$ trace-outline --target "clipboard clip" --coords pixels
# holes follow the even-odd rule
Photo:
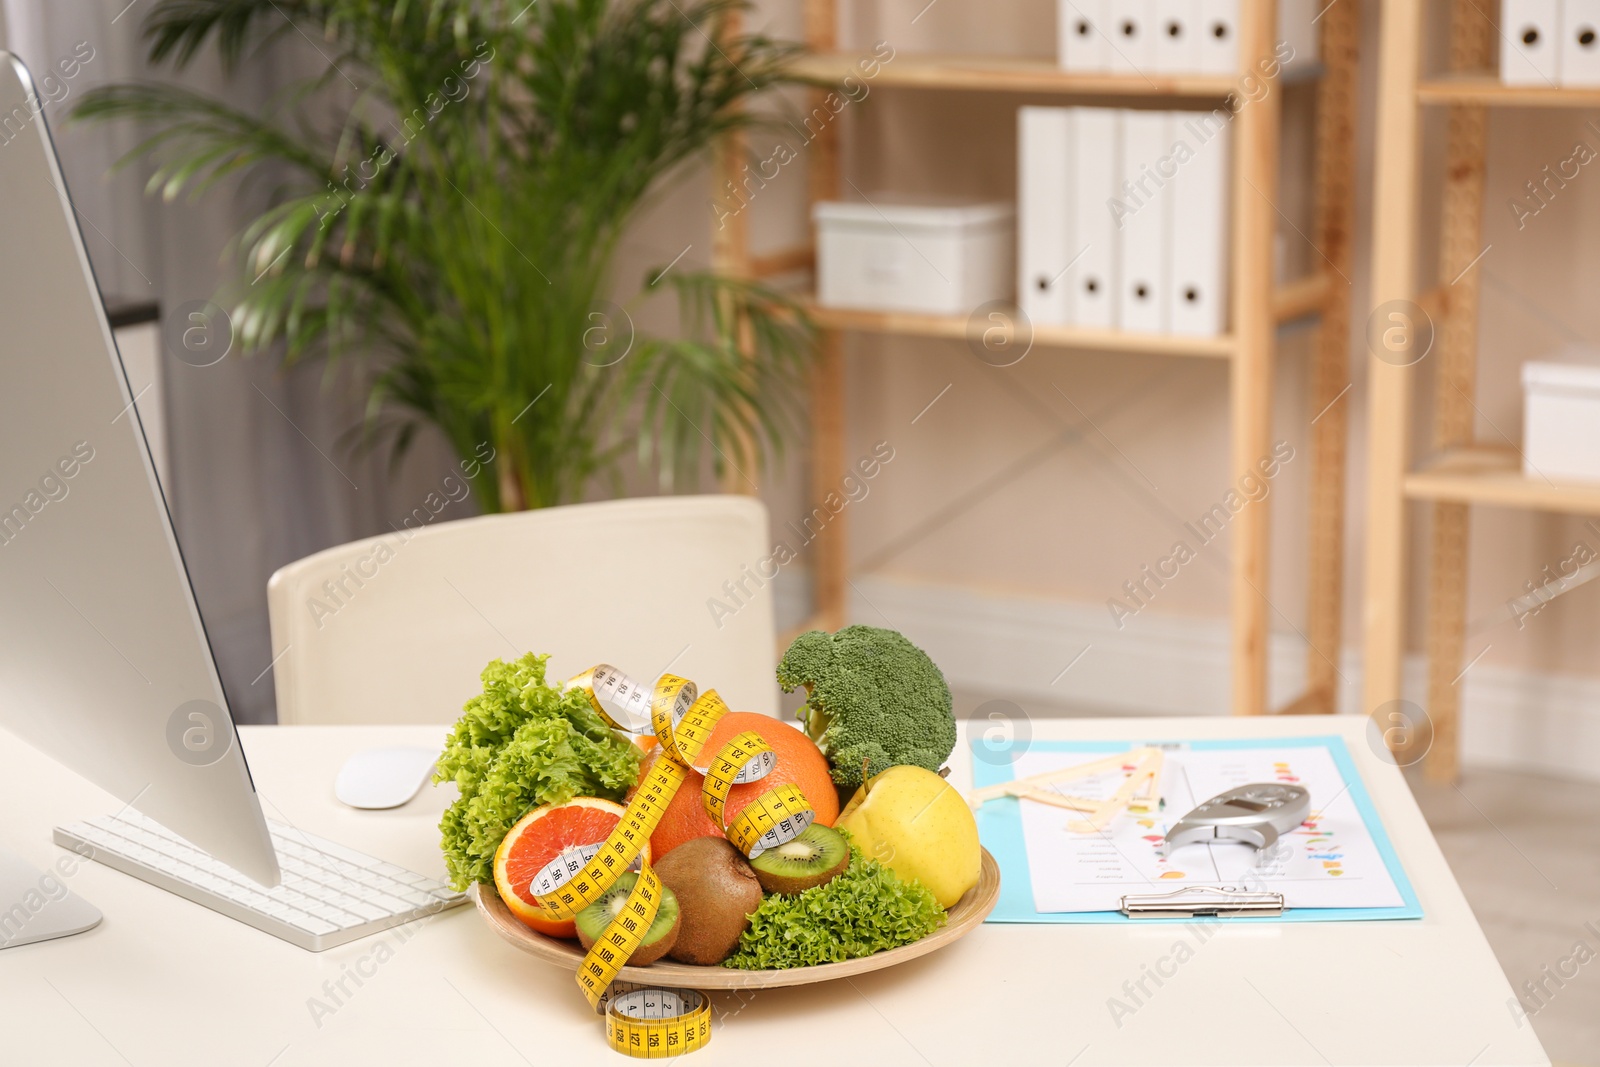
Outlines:
[[[1232,887],[1190,886],[1164,894],[1124,895],[1121,899],[1121,913],[1130,918],[1191,918],[1203,916],[1225,917],[1280,917],[1287,908],[1283,894],[1269,891],[1250,891]]]

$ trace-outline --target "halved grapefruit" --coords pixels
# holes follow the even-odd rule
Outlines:
[[[619,822],[624,813],[623,806],[600,798],[580,797],[565,803],[536,808],[522,817],[505,836],[495,856],[495,884],[501,898],[517,918],[536,931],[555,937],[575,938],[576,930],[574,920],[555,921],[546,917],[530,892],[530,883],[535,876],[566,849],[604,841]],[[645,859],[649,860],[649,848],[646,844]]]

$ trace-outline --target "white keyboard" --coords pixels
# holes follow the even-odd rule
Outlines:
[[[281,884],[269,890],[211,857],[149,818],[130,810],[119,816],[105,816],[53,830],[58,844],[311,951],[320,951],[459,905],[467,898],[438,881],[278,823],[267,822],[281,869]]]

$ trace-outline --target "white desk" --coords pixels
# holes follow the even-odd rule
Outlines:
[[[1145,966],[1170,953],[1181,927],[985,925],[960,943],[921,960],[850,981],[716,998],[720,1019],[709,1047],[684,1062],[759,1067],[838,1060],[877,1065],[1013,1064],[1140,1065],[1547,1065],[1530,1027],[1516,1025],[1506,1005],[1513,995],[1399,773],[1368,751],[1360,719],[1294,718],[1035,722],[1035,737],[1214,737],[1343,733],[1427,913],[1422,921],[1224,926],[1120,1028],[1106,1005]],[[104,867],[84,862],[68,884],[105,913],[105,923],[85,935],[0,952],[0,1061],[21,1064],[253,1067],[335,1064],[433,1067],[618,1063],[569,975],[500,943],[470,907],[320,954],[311,954]],[[396,812],[361,813],[341,807],[332,796],[333,775],[348,753],[378,744],[433,744],[443,731],[424,727],[244,728],[241,736],[270,816],[424,872],[442,875],[435,825],[446,794],[431,790]],[[118,802],[0,732],[0,840],[43,868],[65,853],[49,842],[52,824],[117,810]],[[962,790],[971,784],[964,740],[951,779]]]

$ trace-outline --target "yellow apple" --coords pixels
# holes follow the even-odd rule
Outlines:
[[[865,857],[878,860],[904,880],[916,879],[929,889],[944,908],[952,907],[979,879],[981,852],[975,819],[967,802],[943,777],[919,766],[894,766],[868,780],[847,805],[835,825],[849,832]]]

